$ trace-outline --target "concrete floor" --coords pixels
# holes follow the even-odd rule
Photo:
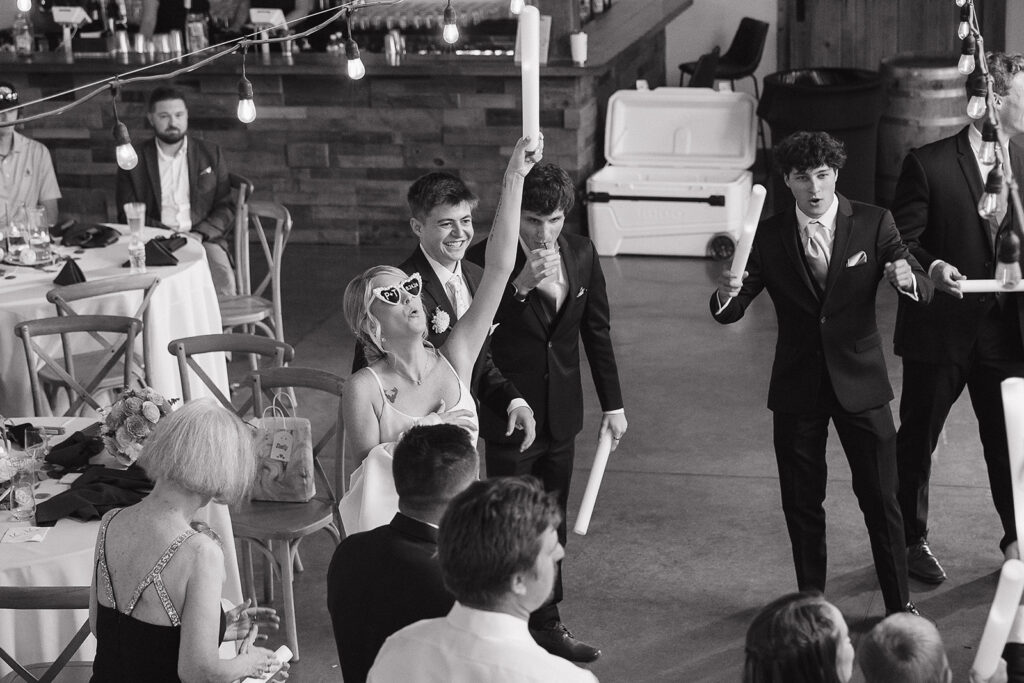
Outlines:
[[[603,681],[740,681],[746,624],[763,604],[796,587],[780,503],[766,394],[775,336],[774,311],[766,294],[749,309],[745,321],[724,328],[710,318],[707,301],[720,265],[700,259],[640,257],[603,258],[613,313],[612,329],[631,429],[611,460],[588,536],[570,535],[564,568],[566,592],[562,618],[579,637],[603,648],[603,657],[590,668]],[[956,680],[965,680],[996,584],[1000,564],[998,520],[992,507],[974,417],[966,398],[953,408],[935,460],[931,544],[951,578],[938,589],[911,581],[912,599],[942,632]],[[363,249],[295,244],[287,248],[284,279],[286,336],[296,349],[296,363],[349,374],[352,342],[341,313],[341,295],[350,277],[371,264],[400,262],[409,249]],[[827,505],[831,557],[827,597],[842,609],[856,638],[884,615],[862,519],[850,488],[848,468],[833,431],[829,445],[830,478]],[[322,533],[302,543],[304,570],[295,583],[302,660],[293,666],[291,680],[300,683],[341,680],[325,602],[325,573],[333,548],[328,536]],[[588,418],[579,440],[576,478],[570,497],[569,523],[571,529],[591,464],[599,413],[589,377],[584,378]],[[879,317],[884,338],[891,341],[896,297],[883,289]],[[890,377],[898,395],[901,382],[901,367],[887,342]]]

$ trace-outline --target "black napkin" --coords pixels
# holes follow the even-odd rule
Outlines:
[[[8,425],[6,428],[10,441],[14,442],[19,448],[24,448],[25,431],[34,427],[32,423],[23,423],[16,425]]]
[[[172,253],[185,246],[187,242],[187,238],[181,235],[174,235],[176,236],[159,237],[155,237],[150,240],[151,243],[156,242],[164,246],[168,251]]]
[[[104,443],[101,437],[86,434],[81,431],[76,431],[60,444],[52,448],[45,458],[47,462],[67,468],[73,468],[87,464],[89,459],[104,449]]]
[[[169,248],[168,243],[176,239],[184,240],[188,238],[168,238],[166,239],[154,238],[145,244],[145,257],[147,266],[172,266],[178,264],[178,260],[173,254],[171,249]],[[122,267],[129,267],[131,262],[125,262]]]
[[[140,501],[152,490],[152,483],[146,476],[141,467],[134,465],[126,470],[116,470],[99,466],[91,467],[71,485],[70,489],[38,504],[36,511],[36,524],[42,526],[48,526],[65,517],[71,517],[87,521],[101,518],[108,510],[130,506]]]
[[[62,286],[85,282],[87,279],[75,260],[69,258],[53,282],[58,285]]]

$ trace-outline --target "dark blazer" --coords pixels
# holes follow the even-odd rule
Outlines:
[[[330,614],[344,681],[348,683],[364,682],[380,648],[388,637],[402,628],[417,621],[446,615],[454,603],[454,597],[445,590],[437,558],[437,529],[398,512],[389,525],[347,537],[335,550],[327,575],[327,606]]]
[[[409,274],[419,272],[424,283],[421,297],[428,324],[428,341],[438,349],[444,344],[456,320],[455,310],[448,297],[446,288],[440,281],[420,247],[416,247],[412,254],[397,267]],[[470,387],[478,405],[486,405],[495,413],[506,416],[505,421],[507,425],[507,409],[510,402],[521,395],[514,385],[506,379],[495,366],[491,357],[488,337],[474,365]],[[482,268],[464,259],[461,264],[465,282],[471,295],[475,295],[483,273]],[[352,369],[353,373],[367,365],[364,347],[357,340]],[[439,310],[448,315],[449,325],[440,332],[435,332],[433,325]]]
[[[217,145],[189,136],[188,140],[187,161],[190,185],[190,211],[193,231],[200,233],[205,241],[211,241],[219,244],[231,252],[228,238],[234,228],[234,209],[227,166],[220,149]],[[125,221],[123,205],[129,202],[144,202],[146,206],[146,225],[161,226],[161,191],[156,142],[155,138],[143,144],[140,149],[140,160],[136,167],[130,171],[118,170],[116,195],[119,219]]]
[[[523,303],[514,298],[511,283],[526,263],[526,256],[521,249],[495,319],[498,324],[491,337],[491,351],[495,364],[522,394],[534,411],[538,435],[547,431],[556,440],[572,439],[583,427],[583,405],[579,344],[582,338],[602,410],[622,409],[623,402],[610,333],[610,313],[605,281],[598,257],[591,241],[586,237],[562,232],[558,239],[568,283],[566,299],[556,318],[550,324],[539,295],[532,290]],[[487,441],[502,443],[518,442],[520,436],[505,437],[505,417],[483,409],[480,414],[481,432]],[[483,242],[471,248],[466,258],[482,264],[485,246]]]
[[[876,325],[875,298],[885,263],[906,258],[914,271],[920,303],[931,301],[933,285],[901,240],[888,210],[849,200],[838,194],[839,201],[832,255],[825,290],[821,295],[807,268],[799,238],[796,215],[792,207],[759,223],[747,268],[749,273],[738,296],[719,314],[717,298],[713,293],[710,303],[713,316],[722,324],[738,321],[751,301],[766,288],[775,306],[778,323],[778,336],[768,396],[769,410],[801,414],[816,409],[825,369],[837,398],[844,411],[855,413],[886,404],[893,396],[883,356],[881,336]],[[867,261],[853,267],[846,264],[862,251]]]
[[[965,127],[960,133],[913,150],[906,156],[895,192],[893,214],[904,241],[926,271],[937,258],[950,263],[969,279],[992,279],[997,260],[988,222],[977,214],[977,205],[984,191],[984,184]],[[966,360],[974,345],[982,318],[995,303],[993,294],[967,294],[961,301],[941,291],[929,307],[917,307],[900,300],[894,339],[896,353],[906,359],[933,363]],[[1011,161],[1015,178],[1024,178],[1024,148],[1012,143]],[[1024,328],[1024,294],[1005,294],[1018,309]],[[1012,218],[1008,218],[1001,228],[1000,237],[1008,229]],[[1011,202],[1008,217],[1013,215]]]

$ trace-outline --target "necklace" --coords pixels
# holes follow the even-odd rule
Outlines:
[[[397,374],[418,386],[422,385],[423,381],[429,373],[429,368],[424,368],[421,370],[419,379],[414,377],[409,373],[399,367],[397,361],[393,361],[389,355],[387,361],[387,362]]]

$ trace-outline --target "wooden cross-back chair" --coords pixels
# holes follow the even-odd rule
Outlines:
[[[0,658],[14,670],[0,681],[0,683],[12,683],[24,681],[31,683],[49,683],[53,681],[64,683],[88,683],[92,674],[92,662],[69,662],[90,634],[89,623],[87,619],[62,651],[54,662],[22,664],[15,659],[14,654],[0,648]],[[0,587],[0,609],[23,610],[80,610],[89,608],[89,586],[40,586],[36,587]]]
[[[322,401],[331,401],[333,420],[313,445],[315,495],[308,503],[290,503],[249,501],[231,509],[233,529],[236,537],[248,543],[243,556],[243,575],[246,580],[248,596],[255,598],[251,550],[254,546],[268,559],[281,579],[284,606],[283,617],[287,644],[298,660],[298,648],[293,584],[295,568],[302,569],[297,554],[302,539],[320,530],[326,531],[338,545],[343,535],[338,505],[344,482],[342,400],[345,379],[320,369],[296,367],[274,367],[253,372],[249,374],[256,415],[262,415],[265,407],[273,403],[277,394],[291,395],[288,390],[303,389],[318,392],[317,399],[307,405],[323,405]],[[278,405],[287,416],[295,414],[289,401],[278,401]],[[328,456],[334,466],[333,480],[327,475],[323,462]]]
[[[160,281],[158,276],[151,274],[134,274],[56,287],[47,292],[46,299],[55,305],[58,316],[75,316],[80,314],[72,304],[88,299],[138,290],[143,298],[134,313],[120,312],[142,321],[142,355],[132,350],[137,382],[149,387],[148,359],[150,352],[146,329],[149,323],[149,308],[152,297]],[[102,349],[94,351],[74,353],[74,362],[77,367],[85,369],[99,366],[117,346],[99,333],[90,334]],[[59,378],[45,368],[39,372],[42,379],[47,384],[63,385]],[[111,380],[101,383],[100,389],[114,388]]]
[[[250,274],[247,269],[239,267],[248,250],[248,208],[249,202],[255,189],[254,183],[246,177],[235,173],[230,173],[229,178],[235,202],[235,211],[232,250],[236,288],[239,293],[251,291],[249,283]]]
[[[237,295],[219,297],[222,325],[225,330],[241,327],[247,332],[259,331],[274,339],[284,341],[281,289],[281,261],[292,227],[292,220],[287,208],[278,203],[260,200],[252,200],[247,203],[244,213],[247,220],[236,222],[235,263]],[[250,244],[254,235],[267,264],[267,272],[254,288],[252,282],[250,255]]]
[[[195,356],[212,353],[246,354],[250,359],[250,367],[259,367],[261,359],[264,366],[279,367],[289,363],[294,357],[294,348],[285,342],[256,335],[223,333],[190,337],[173,340],[168,345],[168,352],[177,358],[182,391],[182,397],[185,402],[191,400],[193,393],[191,384],[193,375],[199,379],[223,406],[244,417],[253,406],[253,400],[251,396],[238,408],[234,404],[196,360]]]
[[[94,395],[111,375],[118,376],[116,371],[120,369],[120,380],[113,385],[128,386],[135,375],[134,358],[135,339],[141,331],[142,323],[138,319],[121,316],[79,315],[26,321],[15,325],[15,332],[23,341],[36,415],[47,415],[50,411],[40,377],[40,365],[44,365],[68,390],[70,406],[64,414],[69,416],[78,414],[86,405],[99,413],[101,405]],[[78,371],[72,349],[72,335],[90,335],[94,333],[124,334],[124,340],[110,351],[100,365]],[[41,338],[59,334],[64,357],[55,358],[40,341]]]

